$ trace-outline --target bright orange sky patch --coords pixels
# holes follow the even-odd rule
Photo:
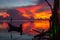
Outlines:
[[[38,5],[38,6],[26,7],[21,8],[17,8],[15,9],[22,13],[22,17],[23,16],[30,19],[32,17],[35,19],[41,19],[39,18],[45,19],[49,19],[51,15],[51,10],[47,10],[38,12],[36,12],[37,10],[43,8],[43,7]],[[27,11],[29,12],[31,13],[27,13]]]

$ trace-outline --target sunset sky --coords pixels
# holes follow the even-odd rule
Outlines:
[[[12,15],[16,16],[16,14],[15,13],[17,12],[16,10],[20,11],[18,12],[17,16],[22,15],[23,17],[29,18],[29,19],[33,19],[34,18],[34,19],[39,19],[42,18],[42,19],[49,18],[52,15],[50,14],[51,12],[49,7],[45,1],[45,0],[40,0],[40,2],[38,6],[38,2],[39,2],[39,0],[2,0],[0,1],[0,10],[1,8],[13,8],[13,7],[20,7],[20,8],[16,8],[16,10],[15,10],[16,12],[13,13],[14,9],[13,10],[10,10],[11,12],[10,13]],[[53,0],[48,0],[48,1],[51,4],[51,6],[53,5]],[[47,16],[45,16],[47,14]],[[4,17],[6,17],[5,15]],[[17,19],[19,19],[18,17]],[[20,14],[19,13],[20,12]],[[21,13],[23,13],[21,14]],[[32,5],[33,5],[33,6]],[[9,10],[8,10],[9,11]],[[13,14],[12,13],[13,13]],[[1,15],[0,15],[1,16]],[[49,16],[48,16],[49,15]]]
[[[15,22],[12,22],[12,23],[14,26],[19,26],[20,23],[23,23],[23,29],[26,34],[28,32],[29,33],[29,32],[31,33],[34,34],[35,32],[32,31],[32,29],[38,29],[38,28],[41,28],[47,30],[48,29],[50,24],[49,24],[49,19],[52,14],[51,14],[51,11],[49,7],[47,4],[44,0],[41,0],[38,6],[38,3],[39,1],[38,0],[2,0],[0,1],[0,10],[2,8],[4,9],[4,8],[9,8],[9,9],[7,9],[7,12],[3,12],[3,11],[2,12],[0,11],[0,19],[2,15],[2,18],[4,18],[4,19],[11,19],[11,16],[14,20],[26,20],[26,19],[32,20],[32,19],[44,19],[44,20],[40,20],[38,21],[36,20],[36,21],[34,21],[32,24],[31,22],[16,22],[16,23]],[[7,27],[7,23],[4,22],[4,23],[2,23],[2,25],[0,24],[0,28],[3,28],[3,26],[2,25],[4,25],[5,26],[5,28]],[[51,6],[53,5],[53,0],[48,0],[48,2],[51,4]],[[45,20],[45,19],[48,19],[48,20]],[[15,8],[15,7],[17,7]],[[10,8],[12,8],[10,9]],[[15,25],[15,24],[17,24]],[[1,27],[2,26],[2,27]],[[30,31],[31,31],[31,32]]]

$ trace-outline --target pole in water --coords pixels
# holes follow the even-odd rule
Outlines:
[[[11,40],[12,40],[12,32],[10,33],[11,35]]]
[[[10,34],[11,34],[11,40],[12,40],[12,30]],[[10,20],[11,20],[11,24],[12,22],[12,16]]]

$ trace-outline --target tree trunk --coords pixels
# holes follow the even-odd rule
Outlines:
[[[59,9],[59,0],[54,0],[54,4],[53,7],[51,20],[52,24],[50,29],[51,29],[52,34],[53,32],[53,38],[50,40],[59,40],[58,33],[59,35],[59,21],[58,14],[57,10]]]

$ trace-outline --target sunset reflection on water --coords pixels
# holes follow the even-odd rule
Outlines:
[[[36,20],[32,22],[31,21],[27,22],[25,22],[22,24],[23,28],[23,33],[32,35],[39,34],[31,29],[34,29],[39,30],[39,31],[43,29],[46,31],[49,29],[49,24],[50,26],[49,21],[50,20]],[[0,26],[0,29],[7,28],[8,28],[8,26],[7,22],[3,22]],[[15,23],[14,26],[16,25]],[[3,24],[3,28],[2,26]],[[12,24],[13,24],[13,23],[12,22]],[[18,25],[17,24],[17,26],[18,26]]]

